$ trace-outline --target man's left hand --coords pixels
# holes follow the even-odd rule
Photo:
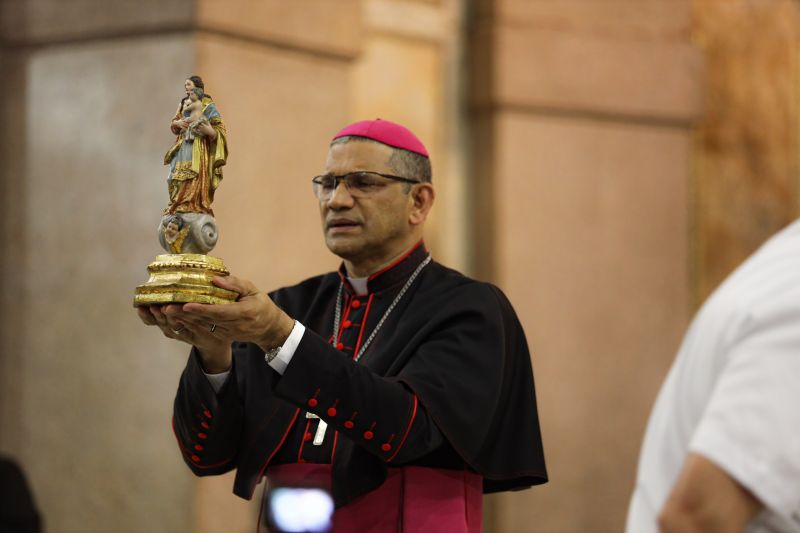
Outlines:
[[[240,295],[237,301],[231,304],[216,305],[189,303],[180,306],[170,305],[165,310],[165,314],[175,320],[198,327],[208,328],[212,325],[215,336],[233,341],[248,341],[256,344],[266,351],[282,345],[286,341],[294,326],[294,321],[276,305],[272,301],[265,293],[261,292],[251,282],[229,276],[213,278],[213,283],[218,287],[238,292]]]

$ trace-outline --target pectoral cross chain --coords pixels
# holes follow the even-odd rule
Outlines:
[[[327,423],[323,420],[320,419],[319,422],[313,441],[313,445],[318,446],[323,443],[327,427]],[[310,412],[306,412],[306,419],[319,419],[319,417],[315,414]]]

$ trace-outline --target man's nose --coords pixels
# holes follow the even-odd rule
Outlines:
[[[347,187],[344,181],[339,181],[332,193],[330,198],[327,203],[329,208],[334,209],[339,209],[352,207],[354,203],[354,200]]]

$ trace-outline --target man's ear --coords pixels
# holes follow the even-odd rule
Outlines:
[[[435,191],[431,183],[422,183],[414,186],[410,194],[410,198],[412,203],[411,210],[409,214],[409,223],[413,225],[419,225],[424,223],[433,205],[435,198]]]

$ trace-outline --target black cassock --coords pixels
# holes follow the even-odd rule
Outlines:
[[[173,426],[185,461],[196,475],[215,475],[237,468],[233,493],[249,500],[269,465],[303,462],[333,463],[333,496],[338,507],[382,485],[389,466],[419,466],[470,470],[482,475],[485,493],[523,488],[547,482],[530,357],[524,332],[508,300],[496,286],[470,279],[435,262],[426,265],[377,332],[358,362],[352,360],[411,275],[428,254],[422,242],[400,260],[368,279],[368,294],[357,296],[344,278],[341,269],[271,293],[272,300],[307,328],[283,377],[265,363],[263,350],[251,343],[234,343],[232,372],[218,394],[214,392],[193,351],[181,378],[174,406]],[[334,341],[333,333],[336,298],[341,283],[341,325]],[[320,419],[308,417],[311,412],[328,425],[321,445],[314,445]]]

